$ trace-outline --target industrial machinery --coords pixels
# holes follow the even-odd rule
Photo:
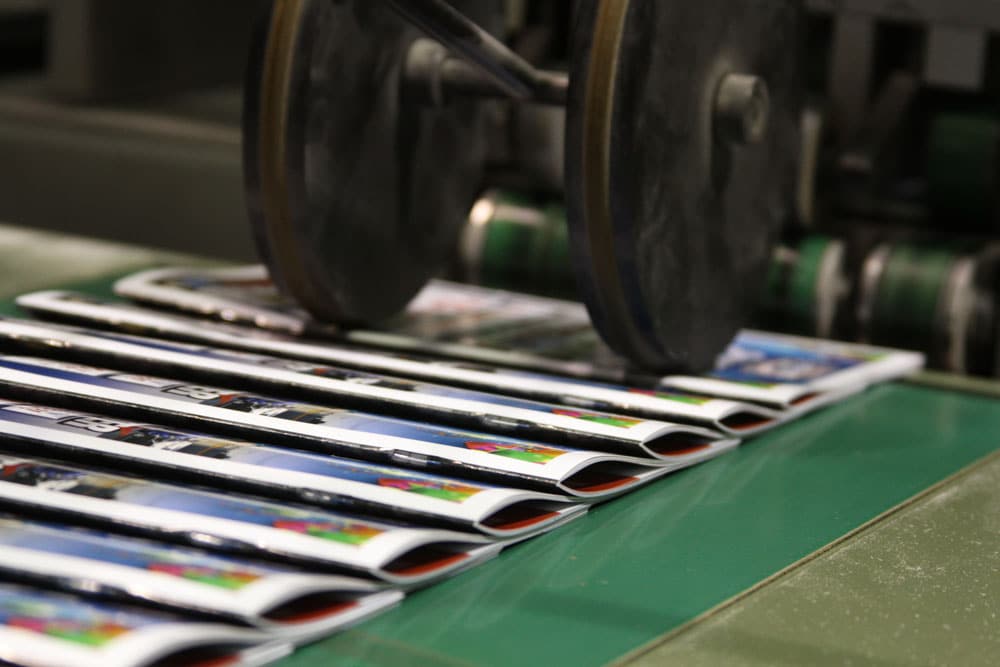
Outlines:
[[[758,303],[753,323],[774,330],[916,348],[927,352],[931,366],[953,372],[992,376],[997,373],[997,181],[1000,170],[1000,116],[998,112],[997,10],[993,3],[966,3],[960,8],[941,2],[895,3],[835,3],[807,2],[806,104],[802,110],[794,214],[784,218],[783,241],[773,252],[767,285]],[[567,249],[558,222],[567,215],[558,202],[535,187],[487,193],[473,210],[452,274],[459,279],[568,297],[576,295],[569,273],[552,270]]]
[[[5,315],[46,298],[64,305],[46,316],[80,325],[81,312],[103,313],[82,330],[4,318],[4,454],[10,484],[0,499],[1,582],[37,585],[7,523],[64,521],[80,541],[114,543],[123,536],[253,560],[253,568],[181,567],[157,546],[156,563],[136,567],[168,587],[211,586],[218,596],[247,593],[259,568],[296,569],[311,575],[372,574],[349,561],[343,571],[276,552],[260,563],[259,528],[283,545],[307,538],[354,559],[409,516],[448,541],[398,558],[391,541],[378,558],[403,575],[432,576],[428,563],[443,563],[462,578],[418,592],[397,611],[304,649],[287,664],[621,664],[997,664],[999,458],[998,382],[925,371],[891,383],[899,356],[914,370],[920,355],[766,335],[774,343],[724,356],[744,373],[695,377],[739,326],[922,350],[933,369],[1000,378],[1000,209],[996,198],[1000,147],[1000,3],[993,0],[215,0],[0,0],[0,221],[106,237],[241,262],[265,260],[280,287],[330,326],[303,318],[258,267],[177,270],[178,257],[0,224]],[[487,475],[526,490],[550,487],[539,471],[564,470],[588,493],[605,495],[670,471],[669,479],[616,501],[570,510],[560,533],[506,550],[487,567],[472,568],[460,543],[489,559],[503,546],[419,509],[432,501],[464,512],[493,491],[434,476],[463,468],[470,481]],[[576,437],[583,429],[642,438],[642,418],[608,413],[608,391],[632,405],[658,405],[662,468],[602,458],[594,475],[580,474],[577,455],[607,457]],[[116,586],[118,569],[90,582],[74,553],[63,571],[38,585],[109,603],[123,593],[142,610],[157,603],[147,586]],[[600,345],[580,306],[438,283],[403,316],[379,327],[433,276],[583,301],[612,351]],[[85,633],[36,607],[43,623],[7,614],[15,631],[94,645],[117,632]],[[105,492],[174,488],[101,519],[83,488],[93,467]],[[355,597],[309,594],[306,604],[271,608],[267,622],[316,621],[312,608],[356,611]],[[190,530],[148,535],[146,516],[207,502]],[[718,409],[738,411],[721,439],[684,420],[718,421]],[[160,310],[110,298],[140,281]],[[550,497],[530,506],[555,526],[563,504]],[[727,458],[671,473],[677,459],[698,460],[722,450]],[[517,511],[501,514],[501,530],[531,527]],[[248,520],[227,534],[211,529],[234,512]],[[383,492],[400,501],[386,518],[372,500]],[[242,310],[233,291],[267,307]],[[323,489],[308,483],[339,468]],[[549,425],[575,423],[572,439]],[[677,426],[701,435],[668,439]],[[103,415],[77,414],[85,402]]]
[[[141,7],[123,0],[82,0],[78,3],[6,2],[0,25],[8,67],[0,84],[0,150],[12,158],[0,165],[0,216],[37,225],[81,229],[109,236],[248,260],[247,207],[256,241],[277,280],[318,317],[349,324],[377,320],[397,310],[434,274],[582,299],[609,345],[642,366],[677,370],[704,367],[738,327],[750,323],[788,331],[922,348],[938,368],[993,376],[997,366],[996,272],[998,119],[997,11],[995,3],[771,1],[680,3],[650,2],[348,2],[178,3]]]
[[[503,45],[488,30],[502,16],[487,2],[274,2],[265,35],[257,40],[244,120],[246,174],[255,232],[276,280],[318,318],[347,323],[375,322],[399,311],[445,263],[475,197],[486,183],[489,98],[501,97],[508,104],[548,104],[565,108],[565,184],[571,253],[592,319],[610,347],[638,364],[662,370],[706,369],[746,319],[774,235],[791,202],[800,94],[796,52],[801,36],[801,3],[785,0],[690,5],[646,0],[578,3],[569,28],[568,72],[542,71]],[[460,10],[482,12],[482,26]]]

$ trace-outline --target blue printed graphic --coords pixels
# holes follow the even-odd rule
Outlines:
[[[328,513],[310,512],[292,507],[185,489],[178,487],[115,476],[99,474],[74,468],[48,465],[30,461],[20,461],[16,463],[0,463],[0,482],[11,482],[52,491],[79,495],[129,504],[184,512],[303,533],[329,540],[351,544],[360,544],[383,532],[381,528]]]
[[[159,614],[131,611],[127,612],[112,606],[85,601],[68,596],[9,585],[0,584],[0,626],[15,628],[74,644],[96,649],[108,645],[118,637],[143,628],[176,620],[171,617]]]
[[[412,439],[444,446],[488,453],[542,464],[572,450],[548,445],[541,445],[523,440],[441,427],[436,425],[346,410],[333,409],[200,385],[191,385],[161,378],[131,375],[97,368],[92,374],[74,371],[71,367],[52,367],[45,365],[53,362],[33,363],[26,359],[0,358],[0,365],[43,375],[147,395],[158,395],[178,400],[268,417],[367,433]],[[566,408],[552,409],[548,412],[626,427],[641,423],[636,419],[611,417],[598,413],[586,413]],[[227,458],[224,451],[218,451],[217,458]],[[543,453],[545,460],[538,458]]]
[[[232,461],[265,468],[307,473],[334,479],[346,480],[392,488],[408,487],[416,485],[435,486],[460,486],[468,490],[474,488],[467,482],[431,475],[390,468],[339,457],[303,453],[240,441],[220,439],[200,434],[143,424],[136,424],[85,413],[71,413],[38,405],[0,403],[0,423],[11,422],[34,426],[58,433],[76,433],[99,438],[197,456]],[[481,441],[471,437],[461,442],[472,450],[483,445],[502,446],[490,441]],[[136,452],[134,456],[141,457],[141,452]]]
[[[872,359],[830,355],[792,345],[742,334],[728,349],[710,376],[731,381],[758,384],[805,384],[863,364]]]
[[[104,533],[87,532],[16,521],[0,521],[0,544],[46,553],[81,558],[174,576],[228,590],[237,590],[267,575],[283,572],[277,569],[243,563],[234,560],[212,556],[188,549],[174,547],[168,548],[146,541],[124,538]]]
[[[566,416],[559,407],[550,404],[502,395],[447,386],[422,383],[370,373],[259,354],[212,347],[197,346],[113,333],[79,330],[89,335],[108,340],[211,359],[250,364],[335,380],[424,395],[454,398],[528,410],[548,414],[558,414]]]

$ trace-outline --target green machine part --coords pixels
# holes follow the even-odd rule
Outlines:
[[[575,299],[577,295],[569,252],[565,208],[557,203],[538,204],[529,197],[514,192],[497,190],[486,193],[473,207],[461,244],[459,278],[471,283],[550,296]],[[760,324],[787,332],[824,337],[833,337],[850,286],[846,265],[846,245],[842,240],[820,235],[805,237],[796,247],[782,246],[776,249],[762,300]]]
[[[953,247],[934,247],[923,245],[898,244],[880,246],[870,253],[864,264],[859,304],[859,327],[864,338],[873,343],[916,349],[925,352],[931,367],[958,373],[992,374],[996,346],[995,287],[996,261],[986,252],[969,252]]]
[[[804,237],[796,246],[782,245],[775,250],[769,270],[767,285],[762,300],[760,320],[762,325],[787,332],[828,338],[834,336],[838,327],[838,320],[848,290],[849,280],[845,265],[846,247],[842,240],[820,235]]]
[[[886,343],[890,341],[912,348],[934,353],[942,327],[939,323],[948,278],[962,257],[952,250],[924,249],[905,246],[878,249],[869,260],[884,263],[880,270],[877,283],[872,286],[871,314],[865,327],[867,335],[874,342]]]
[[[932,117],[927,152],[928,200],[938,221],[947,220],[971,229],[983,231],[997,231],[1000,226],[1000,210],[997,193],[1000,180],[1000,114],[993,112],[944,112]]]
[[[529,197],[506,191],[493,191],[485,194],[473,207],[461,242],[460,273],[466,281],[491,287],[521,291],[549,296],[575,299],[577,292],[571,264],[565,208],[559,203],[536,204]]]

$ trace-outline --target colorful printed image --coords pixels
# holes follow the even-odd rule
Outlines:
[[[175,510],[280,529],[291,530],[290,526],[305,525],[309,530],[295,530],[327,540],[348,544],[359,545],[385,531],[378,528],[325,513],[307,511],[281,505],[155,484],[137,485],[119,496],[120,500],[148,506]]]
[[[461,502],[485,488],[461,483],[454,480],[325,455],[303,453],[249,443],[211,438],[197,434],[143,425],[132,424],[90,414],[37,410],[30,405],[0,406],[0,423],[11,421],[62,431],[83,431],[94,436],[203,457],[229,460],[268,469],[293,471],[435,496],[453,502]],[[68,478],[65,471],[60,479],[69,484],[61,490],[113,499],[125,485],[136,486],[140,483],[125,482],[116,484],[80,474]],[[565,452],[561,450],[550,450],[527,443],[515,443],[508,446],[513,452],[506,454],[529,460],[539,459],[542,454],[548,460]],[[44,471],[33,463],[24,467],[11,466],[5,473],[25,483],[37,483],[36,475],[57,475],[52,470]],[[462,445],[494,445],[491,450],[507,447],[507,443],[473,442],[461,439]],[[180,497],[184,492],[179,488],[174,495]],[[398,427],[396,423],[390,422],[389,426]]]
[[[0,520],[0,544],[41,552],[81,558],[174,576],[229,590],[238,590],[262,578],[269,571],[259,568],[254,568],[230,560],[180,548],[164,549],[154,544],[107,534],[52,528],[25,522]]]
[[[630,428],[641,424],[642,420],[612,415],[584,412],[568,409],[552,409],[551,413],[561,416],[565,416],[592,422],[612,426],[623,428]]]
[[[136,426],[124,427],[115,433],[101,436],[108,439],[178,452],[191,455],[222,460],[231,459],[233,452],[238,451],[241,447],[228,441],[196,436],[151,427]]]
[[[715,399],[708,397],[700,396],[672,390],[665,388],[657,390],[648,390],[629,388],[629,393],[639,394],[672,401],[693,405],[704,405]]]
[[[179,452],[216,459],[228,459],[232,451],[240,447],[239,443],[142,424],[137,424],[86,413],[74,413],[31,404],[0,404],[0,421],[9,421],[40,426],[44,428],[65,431],[79,431],[95,437],[142,446]]]
[[[253,414],[312,424],[319,424],[324,422],[325,418],[337,414],[337,411],[311,406],[286,402],[255,395],[241,394],[226,394],[215,399],[203,402],[203,404]]]
[[[464,502],[483,489],[454,482],[443,482],[397,476],[379,479],[379,485],[386,487],[457,503]]]
[[[409,389],[422,394],[482,402],[492,405],[504,406],[537,412],[571,417],[597,423],[623,428],[628,428],[641,424],[642,420],[625,417],[617,415],[588,412],[582,412],[577,410],[557,408],[547,403],[528,400],[505,395],[467,390],[440,385],[424,384],[414,385]],[[383,382],[378,386],[384,386]]]
[[[468,441],[464,444],[469,450],[479,451],[537,464],[545,464],[566,453],[566,451],[537,445],[507,443],[492,441]]]
[[[414,439],[441,445],[486,453],[538,464],[544,464],[570,451],[557,447],[545,446],[531,442],[479,433],[443,428],[433,425],[416,422],[349,412],[344,412],[324,423],[352,430],[382,435]]]
[[[195,566],[164,562],[149,564],[149,571],[161,573],[228,590],[238,590],[260,579],[259,575],[246,572],[227,570],[202,566]]]
[[[293,522],[310,524],[322,527],[319,537],[349,544],[359,544],[384,531],[361,523],[324,513],[314,513],[286,506],[130,479],[93,474],[85,471],[47,466],[31,462],[4,463],[0,460],[0,481],[8,481],[35,486],[49,490],[83,495],[137,505],[179,511],[277,528]]]
[[[188,454],[223,460],[230,457],[230,452],[237,447],[231,442],[140,424],[127,424],[110,419],[93,415],[77,414],[59,420],[56,425],[86,432],[105,439],[148,447],[180,452]]]
[[[768,382],[759,382],[744,380],[731,380],[730,378],[729,382],[731,382],[749,387],[754,387],[762,389],[772,389],[781,385],[780,383]]]
[[[559,414],[564,413],[554,411],[550,405],[509,396],[439,385],[427,384],[362,372],[255,354],[216,349],[206,350],[202,354],[209,357],[241,361],[277,368],[294,372],[391,390],[402,391],[474,401],[535,411]],[[257,396],[231,394],[204,404],[310,423],[330,422],[325,411],[313,407],[280,402]],[[580,419],[625,428],[639,424],[642,420],[632,420],[614,415],[581,414]]]
[[[841,356],[826,355],[796,346],[742,336],[726,351],[711,375],[716,378],[734,381],[772,384],[781,383],[804,384],[859,365],[865,361]]]
[[[756,377],[767,378],[786,383],[802,383],[812,381],[829,375],[839,369],[834,365],[801,359],[769,359],[752,363],[744,364],[737,369],[729,369],[715,373],[716,377],[720,377],[728,379],[734,376],[742,378]]]
[[[11,482],[28,486],[104,499],[114,499],[120,491],[131,484],[128,479],[103,476],[76,469],[45,465],[34,462],[19,461],[0,463],[0,481]]]
[[[382,533],[379,529],[361,524],[345,522],[334,523],[330,522],[316,522],[285,520],[275,521],[274,528],[300,533],[327,540],[357,546],[361,545]]]
[[[117,638],[139,628],[162,622],[158,617],[121,612],[113,609],[63,596],[2,586],[0,590],[0,626],[15,628],[85,646],[99,648],[107,645]]]

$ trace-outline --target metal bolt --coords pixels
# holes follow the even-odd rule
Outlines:
[[[716,94],[714,114],[716,133],[721,138],[734,144],[756,144],[763,140],[767,132],[770,114],[770,98],[766,82],[762,78],[752,75],[730,73],[724,76],[720,83]]]

